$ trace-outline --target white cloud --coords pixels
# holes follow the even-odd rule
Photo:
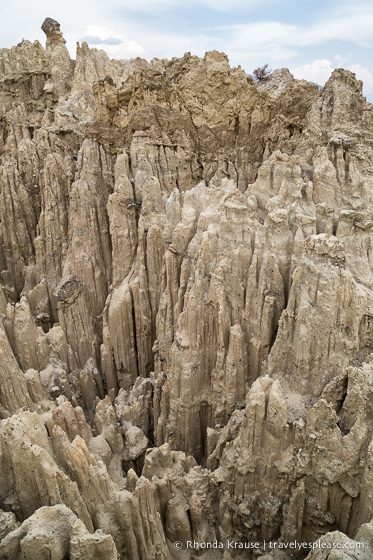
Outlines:
[[[146,52],[145,48],[136,41],[129,41],[127,42],[123,42],[118,45],[111,45],[103,44],[102,48],[106,51],[110,58],[121,59],[127,59],[136,57],[143,56]]]
[[[281,3],[275,0],[212,0],[189,0],[189,4],[203,5],[210,9],[217,11],[226,12],[232,11],[232,9],[243,9],[247,8],[251,6],[259,5],[261,6],[265,3],[271,4],[276,3]],[[177,0],[175,0],[175,4],[178,4]]]
[[[114,36],[117,36],[116,32],[112,29],[104,26],[97,25],[93,25],[91,26],[87,26],[83,32],[83,36],[94,36],[98,37],[103,40],[107,39]]]
[[[355,73],[357,78],[358,79],[363,81],[364,89],[364,94],[373,94],[373,73],[367,69],[358,64],[353,64],[346,68]]]
[[[270,51],[269,55],[271,59],[276,60],[288,60],[293,58],[298,55],[297,51],[284,47],[277,47],[279,48],[274,48]]]
[[[320,85],[324,85],[329,78],[334,68],[331,61],[326,59],[321,60],[314,60],[312,63],[304,65],[291,69],[292,73],[296,79],[305,79],[316,83]]]
[[[351,53],[350,53],[346,56],[345,56],[338,54],[334,55],[333,60],[335,61],[336,67],[341,67],[345,66],[351,55]]]
[[[191,36],[169,32],[160,32],[156,29],[140,25],[135,22],[126,22],[115,29],[107,26],[93,25],[88,26],[79,34],[80,42],[91,37],[92,41],[86,40],[91,47],[103,49],[110,58],[121,59],[127,59],[140,56],[149,60],[155,57],[164,58],[171,58],[175,56],[183,56],[185,52],[191,51],[198,56],[204,56],[206,51],[218,48],[216,37],[199,34]],[[76,41],[68,34],[67,46],[73,59],[76,55]],[[120,40],[119,44],[112,44],[112,38]]]
[[[108,27],[95,25],[93,26],[87,26],[82,34],[81,41],[85,40],[91,46],[102,48],[107,53],[110,58],[122,59],[133,58],[139,56],[143,56],[146,52],[145,48],[135,40],[126,40],[124,35],[119,34],[114,30]],[[72,56],[75,57],[75,44],[68,43],[68,47]],[[113,43],[113,38],[117,39],[117,44]]]
[[[325,59],[321,60],[314,60],[312,63],[296,67],[290,70],[296,79],[305,79],[316,83],[323,86],[330,76],[333,71],[338,65],[333,65],[332,61]],[[364,96],[373,93],[373,73],[367,69],[358,64],[347,66],[347,69],[356,74],[357,79],[362,80],[363,84]]]
[[[263,4],[280,4],[282,0],[188,0],[188,7],[194,7],[198,10],[198,7],[205,7],[212,10],[222,12],[230,12],[234,10],[251,8],[253,6],[263,6]],[[135,4],[130,0],[122,0],[120,4],[121,8],[130,10],[134,12],[136,11],[149,13],[163,11],[172,8],[180,9],[182,6],[180,0],[137,0]],[[116,5],[115,0],[109,0],[108,4]]]
[[[372,45],[373,3],[340,8],[339,12],[315,24],[309,25],[290,24],[274,21],[267,21],[227,26],[220,28],[229,33],[229,44],[231,49],[238,50],[249,49],[254,52],[266,53],[276,49],[281,53],[281,49],[290,50],[296,48],[320,45],[333,40],[350,41],[360,46],[365,47]]]

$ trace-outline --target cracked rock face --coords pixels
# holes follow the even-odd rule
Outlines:
[[[48,17],[41,27],[46,35],[46,49],[35,40],[0,52],[0,558],[8,560],[72,559],[139,560],[240,560],[240,549],[188,549],[186,542],[259,542],[260,549],[243,557],[270,560],[289,559],[290,542],[331,544],[330,560],[368,560],[373,557],[373,107],[362,97],[362,85],[349,70],[337,69],[322,90],[281,70],[257,85],[240,69],[232,69],[225,54],[210,51],[202,59],[186,53],[182,59],[115,61],[85,43],[78,45],[76,60],[71,60],[58,22]],[[293,558],[319,560],[326,556],[322,548],[290,550]],[[263,540],[277,545],[264,551]]]

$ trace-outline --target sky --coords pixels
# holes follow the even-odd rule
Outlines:
[[[342,67],[353,71],[364,84],[364,95],[373,103],[373,0],[236,0],[188,0],[184,2],[173,0],[54,0],[0,0],[0,48],[9,48],[23,39],[36,40],[45,45],[45,37],[40,27],[45,17],[51,17],[59,22],[72,57],[75,58],[76,42],[87,41],[90,46],[104,49],[111,58],[129,58],[140,56],[147,59],[181,57],[186,51],[202,57],[209,50],[223,51],[228,55],[231,66],[240,66],[250,73],[257,67],[268,63],[271,69],[288,67],[296,78],[303,78],[323,85],[335,67]]]

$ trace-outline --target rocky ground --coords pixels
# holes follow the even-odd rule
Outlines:
[[[316,85],[296,80],[284,69],[256,85],[241,68],[230,68],[226,55],[211,51],[202,59],[186,53],[182,59],[113,61],[102,51],[78,44],[76,60],[71,60],[57,22],[48,18],[43,25],[47,47],[26,41],[11,49],[0,49],[0,418],[0,558],[7,560],[178,560],[307,558],[311,560],[370,560],[373,554],[373,106],[362,97],[362,85],[351,72],[337,68],[321,92]],[[254,552],[227,547],[226,541],[260,543]],[[319,541],[319,549],[285,549],[288,544]],[[223,549],[188,548],[187,543],[225,543]],[[277,543],[273,549],[264,549],[263,541]]]

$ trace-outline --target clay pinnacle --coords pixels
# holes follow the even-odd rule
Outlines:
[[[56,32],[60,32],[60,24],[55,20],[51,18],[47,17],[44,21],[41,27],[41,28],[46,35],[49,36],[55,33]]]
[[[48,17],[44,21],[41,28],[47,36],[46,47],[47,51],[52,51],[56,47],[60,47],[65,44],[65,41],[62,34],[60,30],[60,25],[57,21],[53,19]]]

